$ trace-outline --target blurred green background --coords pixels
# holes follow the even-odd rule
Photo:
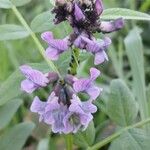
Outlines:
[[[121,31],[113,33],[108,35],[112,38],[113,44],[108,50],[110,61],[99,67],[103,75],[98,79],[97,84],[104,87],[104,93],[109,89],[110,81],[116,78],[120,78],[124,80],[129,87],[132,87],[133,75],[129,61],[128,51],[126,51],[127,47],[125,47],[124,40],[131,31],[132,35],[133,28],[137,27],[136,30],[140,31],[143,44],[142,50],[144,55],[138,59],[144,58],[144,71],[146,83],[146,89],[148,96],[150,92],[150,26],[150,22],[140,21],[125,21],[125,27]],[[36,150],[34,149],[43,150],[51,149],[53,150],[58,149],[59,150],[65,149],[64,140],[64,135],[52,135],[50,138],[50,129],[45,125],[41,123],[39,125],[37,116],[28,111],[34,95],[40,95],[43,99],[47,97],[49,89],[45,89],[37,92],[30,96],[24,93],[20,95],[23,100],[23,102],[13,106],[15,108],[14,115],[12,119],[7,121],[5,128],[4,129],[2,125],[0,128],[0,135],[7,131],[11,127],[21,122],[31,120],[37,124],[36,128],[32,134],[27,140],[24,146],[23,150]],[[44,61],[38,50],[31,37],[28,37],[23,39],[6,41],[0,41],[0,86],[5,82],[5,84],[9,83],[7,79],[20,65],[28,63],[39,63],[42,65]],[[115,125],[113,124],[105,113],[105,103],[97,103],[98,107],[100,108],[98,112],[94,115],[95,117],[94,121],[96,129],[96,135],[95,142],[100,140],[114,132]],[[48,0],[33,0],[25,6],[18,8],[21,13],[29,24],[35,17],[43,12],[51,10],[52,6]],[[111,8],[115,7],[128,8],[134,10],[136,10],[150,14],[150,0],[104,0],[104,4],[105,8]],[[14,13],[13,13],[11,9],[0,9],[0,24],[20,24]],[[79,70],[78,71],[78,76],[82,75],[86,76],[89,70],[89,68],[93,63],[93,57],[87,55],[81,54],[80,59],[83,61]],[[67,36],[67,34],[71,32],[71,30],[69,26],[65,24],[58,25],[51,28],[53,22],[49,22],[50,29],[54,32],[55,36],[61,38]],[[64,54],[59,62],[56,63],[60,70],[64,70],[64,64],[69,65],[67,64],[70,60],[69,54]],[[7,96],[8,88],[4,89],[0,88],[0,92],[1,90],[6,91],[2,94],[1,92],[0,96]],[[36,33],[38,37],[42,44],[46,47],[45,43],[40,39],[40,33]],[[3,114],[2,106],[0,106],[0,122]],[[11,109],[12,105],[8,105],[6,109]],[[108,96],[104,94],[101,99],[104,99]],[[108,145],[107,145],[101,150],[108,149]],[[79,148],[75,145],[75,149],[85,149],[83,148]],[[9,85],[11,89],[14,88],[13,85]],[[98,34],[94,35],[100,38]],[[6,150],[1,148],[0,144],[0,150]],[[62,63],[63,67],[61,69]],[[15,109],[17,111],[15,114]],[[100,121],[102,123],[99,125]],[[48,149],[48,144],[50,146]],[[133,91],[134,94],[134,88]]]

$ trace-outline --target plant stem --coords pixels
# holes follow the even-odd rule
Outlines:
[[[14,12],[18,19],[25,28],[29,33],[31,36],[34,42],[38,48],[39,51],[46,61],[52,70],[58,73],[59,76],[61,77],[61,76],[58,70],[52,61],[48,59],[45,55],[45,51],[43,47],[33,31],[31,29],[21,14],[15,6],[13,4],[12,8],[13,12]]]
[[[74,75],[78,74],[77,73],[77,69],[79,65],[79,49],[77,48],[73,48],[72,51],[71,59],[69,72],[67,73]]]
[[[73,138],[71,134],[67,134],[65,138],[66,140],[66,150],[73,150]]]
[[[143,126],[148,123],[150,123],[150,118],[149,118],[145,120],[137,123],[133,125],[129,126],[126,127],[115,133],[103,140],[99,142],[91,147],[88,147],[87,150],[97,150],[109,143],[118,137],[124,132],[129,130],[130,129],[137,128]]]

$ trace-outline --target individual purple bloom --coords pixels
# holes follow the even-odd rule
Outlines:
[[[85,37],[82,37],[82,39],[85,43],[86,41],[86,50],[90,52],[95,55],[95,57],[94,64],[97,65],[102,63],[106,60],[108,60],[108,59],[107,55],[105,51],[111,43],[111,39],[107,37],[103,40],[99,41],[93,40],[91,40]]]
[[[83,92],[87,93],[90,97],[91,100],[95,100],[99,95],[102,89],[99,88],[93,84],[93,83],[100,74],[100,71],[95,68],[91,68],[90,71],[90,76],[91,74],[90,78],[86,79],[85,78],[81,79],[78,80],[74,82],[73,87],[76,93]]]
[[[69,107],[69,112],[65,117],[63,121],[64,123],[65,128],[64,132],[67,133],[71,132],[75,133],[80,129],[84,130],[86,129],[93,118],[92,114],[90,113],[95,113],[97,110],[96,106],[91,103],[90,101],[85,102],[81,102],[79,98],[75,95],[73,95],[73,99],[71,101],[71,105]]]
[[[46,49],[46,53],[47,57],[51,59],[52,60],[56,60],[58,59],[60,54],[67,50],[68,50],[69,46],[68,45],[68,40],[66,39],[54,39],[53,36],[52,32],[44,32],[41,36],[41,37],[44,41],[48,43],[49,47]]]
[[[64,130],[63,120],[65,116],[68,111],[67,106],[63,105],[63,104],[58,102],[58,97],[54,95],[56,94],[53,91],[49,97],[47,102],[43,102],[37,97],[35,97],[31,106],[30,109],[32,112],[40,114],[39,115],[39,121],[42,121],[49,125],[51,125],[52,129],[53,132],[56,133],[62,133]]]
[[[95,10],[98,16],[102,14],[103,10],[103,7],[102,0],[96,0],[95,5]]]
[[[24,74],[27,79],[21,82],[21,88],[22,90],[27,92],[28,93],[32,93],[32,92],[40,87],[45,87],[49,81],[46,75],[39,71],[31,68],[30,66],[24,65],[20,67],[20,69],[22,73],[23,74]]]
[[[78,36],[75,40],[73,44],[78,48],[83,49],[87,48],[86,47],[86,43],[87,45],[86,40],[85,42],[82,38],[84,37],[88,39],[88,35],[84,33],[80,33],[82,34]]]
[[[124,24],[124,20],[121,18],[117,19],[113,21],[107,22],[102,21],[100,25],[100,30],[104,33],[108,33],[116,31],[121,29],[122,27],[123,29]]]
[[[75,2],[74,10],[74,14],[76,21],[83,21],[85,18],[85,16],[82,11],[76,3]]]

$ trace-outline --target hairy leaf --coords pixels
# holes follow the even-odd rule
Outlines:
[[[3,134],[0,137],[0,150],[21,150],[27,139],[31,133],[34,128],[34,124],[32,123],[22,123],[20,124],[19,124],[12,128],[8,130]]]
[[[53,22],[53,16],[50,11],[45,11],[47,12],[44,12],[40,14],[33,19],[31,23],[31,27],[34,32],[41,32],[45,31],[50,30],[55,27],[54,23]]]
[[[0,8],[3,8],[8,9],[12,7],[12,3],[8,0],[0,0]]]
[[[111,146],[110,146],[109,150],[149,150],[150,146],[150,137],[144,130],[138,129],[132,129],[130,130],[125,132],[118,138],[112,142]]]
[[[2,24],[4,25],[0,25],[0,36],[1,34],[0,39],[0,41],[7,40],[14,40],[24,38],[28,36],[29,36],[29,34],[24,27],[18,25],[10,24]]]
[[[31,0],[11,0],[12,3],[16,6],[22,6],[27,4],[31,2]]]
[[[138,110],[136,102],[134,98],[134,97],[129,89],[126,85],[122,80],[116,79],[111,82],[110,88],[110,92],[109,99],[107,105],[107,112],[110,118],[119,125],[121,126],[125,126],[130,125],[134,122],[136,117],[137,117]]]
[[[149,115],[148,114],[148,110],[146,96],[145,79],[144,64],[143,49],[142,40],[140,35],[140,31],[136,26],[134,29],[130,31],[128,35],[125,39],[125,45],[128,57],[130,62],[133,79],[133,89],[135,96],[137,99],[140,107],[140,111],[142,119],[146,119]]]
[[[16,99],[14,100],[13,100],[9,102],[8,101],[5,105],[1,106],[0,107],[0,129],[4,128],[11,120],[14,115],[19,107],[22,103],[22,100],[20,99]]]
[[[141,20],[150,21],[150,15],[140,12],[128,9],[122,8],[112,8],[104,10],[103,15],[102,13],[101,19],[106,20],[121,18],[129,20]]]

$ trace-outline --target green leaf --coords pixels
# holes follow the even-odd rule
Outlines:
[[[54,0],[50,0],[50,2],[54,7],[55,5],[55,1]]]
[[[26,78],[20,73],[19,69],[15,71],[5,82],[1,84],[0,89],[0,106],[4,104],[8,101],[13,99],[19,96],[23,93],[20,88],[21,81]],[[35,63],[37,64],[28,64],[32,67],[36,69],[40,70],[44,72],[46,72],[50,71],[50,70],[47,64],[43,63],[45,64],[40,63],[42,64]]]
[[[9,102],[2,106],[0,106],[0,130],[5,127],[9,123],[16,112],[21,104],[22,104],[22,100],[20,99],[16,99],[14,100],[13,100]]]
[[[78,132],[78,133],[74,135],[74,140],[75,144],[76,144],[80,146],[85,148],[92,145],[95,139],[95,129],[94,124],[95,123],[91,122],[86,130],[87,131],[82,132]]]
[[[18,125],[17,125],[14,127],[6,131],[0,138],[0,150],[21,150],[25,143],[27,139],[31,133],[34,128],[34,124],[32,123],[22,123]]]
[[[121,17],[121,18],[129,20],[141,20],[150,21],[150,15],[140,12],[128,9],[122,8],[110,8],[112,9],[108,9],[104,10],[103,15],[102,13],[101,19],[105,20],[116,19]]]
[[[49,140],[45,138],[46,139],[42,139],[39,143],[37,149],[38,150],[48,150],[49,148]]]
[[[110,88],[110,92],[109,99],[107,105],[107,112],[109,116],[113,121],[117,123],[117,125],[123,126],[132,125],[130,124],[134,123],[135,119],[137,116],[138,110],[136,102],[130,90],[122,80],[116,79],[111,82]]]
[[[150,148],[150,136],[144,131],[140,129],[132,129],[130,130],[125,132],[118,138],[112,142],[111,146],[110,146],[109,150],[149,150]]]
[[[12,7],[12,3],[8,0],[0,0],[0,8],[3,8],[8,9]]]
[[[27,4],[31,2],[31,0],[9,0],[16,6],[22,6]]]
[[[137,99],[140,107],[140,111],[142,119],[147,119],[145,118],[149,117],[147,103],[146,96],[145,79],[144,62],[143,48],[141,36],[140,37],[141,30],[140,32],[139,28],[136,27],[132,30],[131,30],[125,39],[125,45],[127,54],[130,62],[133,79],[133,89],[135,96]]]
[[[0,39],[0,41],[5,40],[14,40],[24,38],[28,36],[29,36],[29,34],[24,27],[18,25],[8,24],[3,24],[5,25],[0,25],[0,36],[1,34]]]
[[[55,26],[53,22],[53,18],[54,18],[50,11],[45,11],[47,12],[44,12],[40,14],[33,19],[31,23],[31,29],[35,32],[41,32],[49,30],[52,30]]]

